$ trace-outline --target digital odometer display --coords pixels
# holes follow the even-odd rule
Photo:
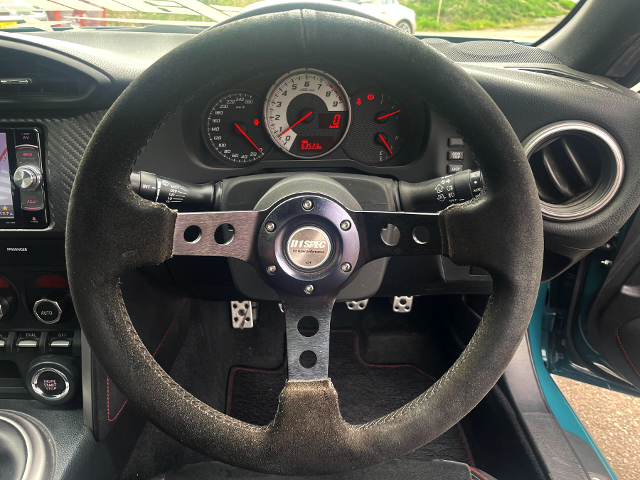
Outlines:
[[[298,136],[296,139],[296,152],[304,154],[306,152],[316,152],[316,154],[329,151],[334,146],[334,138],[330,136],[306,137]]]
[[[303,69],[288,73],[277,81],[268,94],[264,109],[264,118],[267,129],[274,142],[285,152],[300,158],[315,158],[323,156],[335,149],[344,140],[350,125],[350,106],[348,97],[339,82],[325,73],[310,69]]]

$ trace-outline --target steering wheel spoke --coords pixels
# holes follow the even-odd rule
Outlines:
[[[335,301],[335,295],[326,295],[315,297],[302,297],[284,294],[281,298],[285,315],[287,351],[288,375],[289,381],[316,381],[328,379],[330,326],[332,309]]]
[[[178,213],[175,225],[173,241],[173,255],[196,256],[214,256],[236,258],[255,265],[257,261],[257,239],[260,227],[267,213],[259,211],[235,211],[230,212]]]
[[[362,239],[360,265],[379,258],[395,256],[420,255],[442,255],[442,245],[439,218],[439,214],[435,213],[381,212],[351,212],[360,229],[364,232]]]

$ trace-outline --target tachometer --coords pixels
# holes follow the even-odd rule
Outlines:
[[[251,164],[261,159],[271,150],[272,145],[262,125],[261,116],[262,103],[260,98],[253,94],[245,92],[232,92],[219,97],[210,104],[203,121],[203,136],[206,144],[210,151],[224,160],[237,164]]]
[[[299,158],[317,158],[325,155],[337,148],[345,137],[350,125],[350,105],[348,97],[338,81],[326,73],[311,69],[302,69],[288,73],[277,81],[267,96],[264,109],[265,124],[272,139],[285,152]]]

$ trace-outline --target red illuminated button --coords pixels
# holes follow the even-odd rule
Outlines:
[[[44,209],[44,201],[42,191],[35,191],[21,190],[21,206],[23,210],[37,211]]]
[[[39,165],[40,161],[40,151],[38,147],[32,146],[23,145],[23,146],[16,147],[16,155],[19,165],[32,164]]]
[[[67,377],[61,372],[53,368],[43,368],[35,374],[32,380],[32,386],[35,392],[42,397],[49,399],[59,399],[64,396],[66,396],[69,390],[69,383]]]

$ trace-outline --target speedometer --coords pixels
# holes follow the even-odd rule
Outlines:
[[[244,166],[258,161],[268,154],[272,147],[260,121],[261,99],[252,93],[238,91],[228,93],[214,100],[209,106],[203,120],[202,134],[206,145],[212,153],[225,161]]]
[[[289,73],[279,79],[273,86],[267,96],[264,109],[264,122],[273,141],[285,152],[299,158],[317,158],[325,155],[337,148],[346,136],[350,125],[350,105],[348,96],[337,80],[323,72],[311,69],[301,69]]]

